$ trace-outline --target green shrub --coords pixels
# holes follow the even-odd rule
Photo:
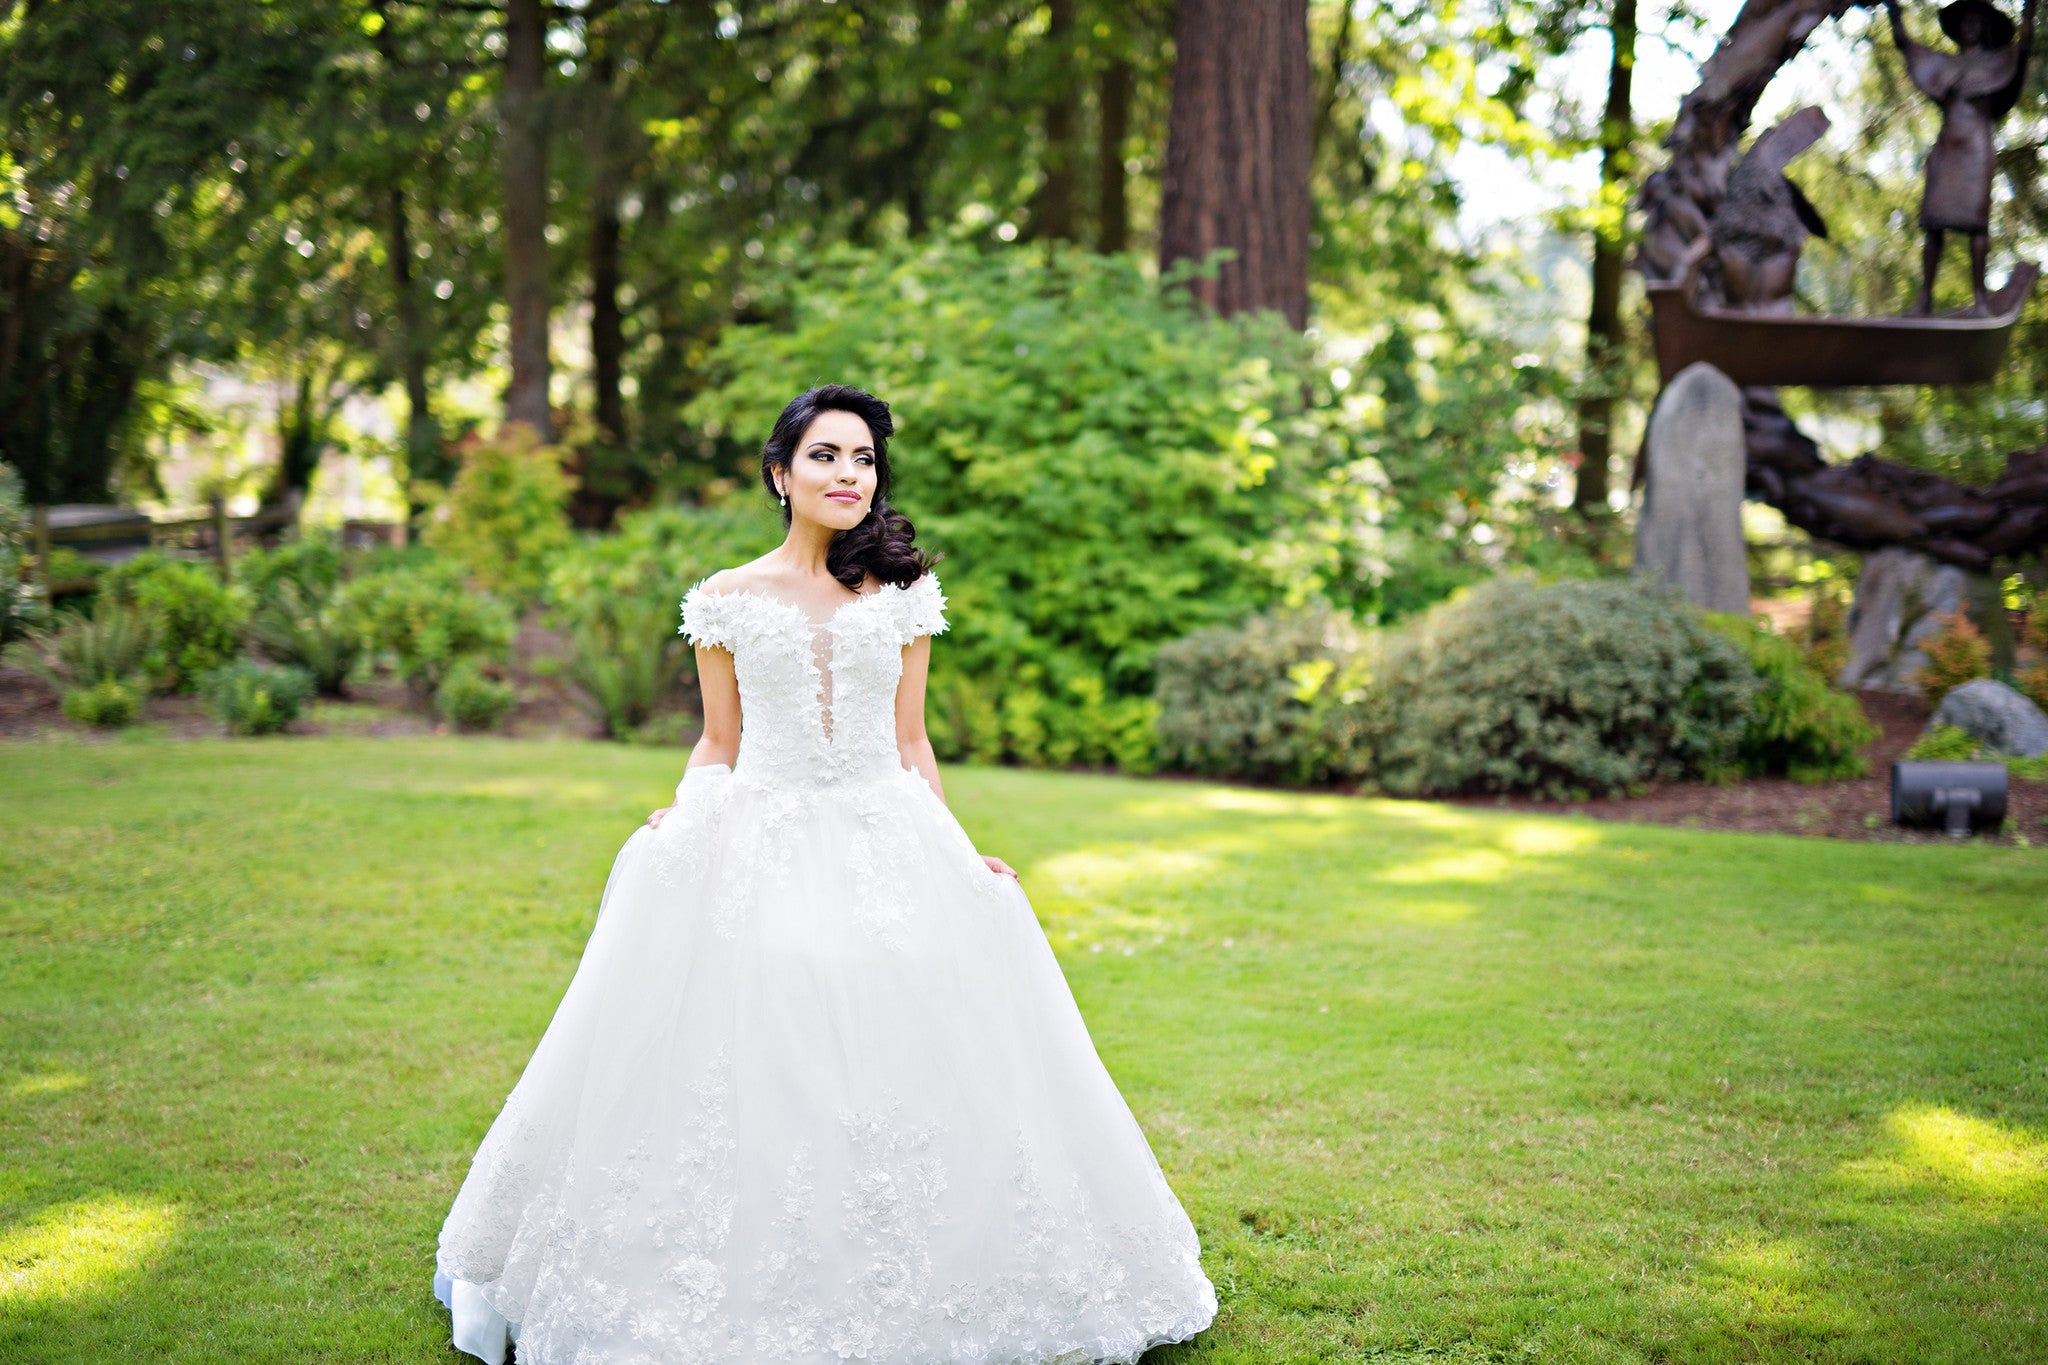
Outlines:
[[[1962,762],[1976,760],[1983,751],[1977,738],[1961,728],[1937,721],[1903,754],[1906,759],[1918,761]]]
[[[1232,627],[1210,627],[1163,647],[1159,655],[1159,752],[1166,765],[1202,772],[1308,785],[1348,777],[1371,767],[1362,718],[1367,674],[1365,639],[1348,618],[1319,603],[1305,610],[1264,614]]]
[[[1981,761],[2004,763],[2012,777],[2033,782],[2048,782],[2048,753],[2029,758],[2002,755],[1987,751],[1976,738],[1963,729],[1937,721],[1903,754],[1906,759],[1921,761],[1954,762]]]
[[[555,558],[545,589],[550,622],[568,636],[569,651],[563,665],[585,708],[612,738],[630,738],[675,694],[677,680],[694,665],[694,656],[678,632],[680,598],[691,585],[718,569],[744,562],[781,543],[782,526],[766,498],[742,495],[719,499],[706,506],[663,506],[624,514],[616,534],[586,537]]]
[[[1957,611],[1938,618],[1945,624],[1920,644],[1927,661],[1914,678],[1931,704],[1937,704],[1950,691],[1967,682],[1991,676],[1992,654],[1990,643],[1964,611]]]
[[[265,665],[243,658],[211,670],[201,678],[200,689],[213,715],[237,735],[258,735],[281,731],[297,718],[314,693],[313,679],[305,670],[290,666]]]
[[[745,461],[803,380],[859,383],[891,402],[899,430],[891,445],[897,502],[936,551],[954,627],[932,656],[930,730],[939,753],[1052,765],[1114,762],[1143,768],[1154,749],[1154,655],[1160,646],[1204,626],[1241,619],[1296,590],[1365,590],[1384,573],[1379,515],[1387,490],[1302,340],[1270,317],[1215,318],[1147,278],[1133,259],[1078,252],[980,252],[939,242],[892,249],[819,252],[761,305],[775,323],[726,328],[707,362],[713,381],[688,415]]]
[[[474,659],[466,658],[456,662],[443,678],[435,695],[436,710],[444,719],[459,729],[484,730],[495,728],[517,704],[517,691],[510,682],[488,676]]]
[[[52,582],[54,592],[57,585],[83,582],[87,585],[84,591],[96,591],[99,578],[109,567],[99,561],[89,559],[74,547],[67,545],[53,545],[50,552],[47,575]],[[74,594],[82,590],[75,587],[69,590]]]
[[[88,689],[111,681],[135,688],[163,671],[162,632],[157,619],[135,607],[122,605],[107,594],[98,595],[89,616],[66,611],[52,625],[29,628],[25,638],[8,645],[3,656],[8,665],[34,672],[59,690]]]
[[[135,723],[142,716],[143,698],[139,688],[109,677],[89,687],[72,688],[63,694],[62,705],[65,715],[77,724],[108,728],[119,728]]]
[[[1573,581],[1541,586],[1522,575],[1498,577],[1440,605],[1387,638],[1376,682],[1376,780],[1393,793],[1525,792],[1556,799],[1628,791],[1652,780],[1725,776],[1735,766],[1757,681],[1739,649],[1678,598],[1624,581]]]
[[[0,461],[0,646],[25,635],[30,628],[45,624],[48,616],[38,591],[28,575],[33,550],[31,524],[19,474],[11,465]]]
[[[309,599],[319,599],[335,591],[342,583],[345,553],[337,535],[329,530],[312,530],[273,548],[253,549],[234,563],[234,578],[259,605],[272,597],[287,584]]]
[[[628,596],[600,603],[588,603],[566,616],[570,649],[564,667],[586,711],[603,726],[607,737],[624,739],[653,716],[661,702],[673,692],[687,648],[675,628],[675,609]]]
[[[523,608],[539,595],[551,558],[572,541],[566,502],[575,484],[563,467],[563,447],[541,443],[530,424],[516,423],[505,425],[493,439],[472,439],[461,449],[461,467],[446,496],[430,515],[423,537],[428,547],[459,562],[478,584]]]
[[[1803,783],[1862,777],[1867,766],[1859,751],[1881,733],[1868,721],[1855,697],[1836,690],[1796,642],[1778,636],[1761,623],[1738,615],[1709,613],[1709,622],[1744,650],[1760,682],[1740,744],[1738,761],[1746,774],[1783,774]]]
[[[175,559],[154,550],[123,563],[102,576],[101,594],[112,593],[119,602],[131,603],[158,621],[167,665],[158,681],[164,690],[192,691],[201,676],[240,653],[240,634],[249,610],[248,594],[239,588],[222,583],[210,567],[199,562]]]
[[[403,567],[365,575],[343,589],[338,603],[358,624],[365,649],[388,655],[397,674],[425,695],[432,696],[455,663],[469,657],[502,661],[516,632],[513,617],[501,601],[466,588],[453,568],[431,566]]]
[[[627,742],[650,747],[689,747],[701,733],[701,720],[697,716],[679,711],[665,711],[657,714],[626,736]]]
[[[252,611],[246,627],[245,636],[274,661],[293,665],[308,671],[321,695],[339,696],[364,650],[364,627],[357,607],[337,590],[310,588],[294,577],[280,577],[270,583]]]

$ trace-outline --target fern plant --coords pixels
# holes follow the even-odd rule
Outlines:
[[[348,678],[364,651],[363,624],[347,599],[336,593],[319,594],[292,579],[282,578],[272,583],[244,629],[247,638],[274,661],[299,667],[311,675],[321,695],[342,696]]]
[[[567,626],[571,646],[564,671],[578,689],[583,706],[603,727],[608,738],[629,739],[651,717],[672,688],[683,667],[684,645],[676,631],[673,609],[665,603],[634,596],[587,598],[557,613]]]
[[[30,627],[24,638],[7,645],[3,657],[7,665],[32,672],[60,690],[87,689],[109,681],[138,688],[139,680],[161,672],[164,666],[162,629],[155,615],[120,603],[103,593],[95,602],[91,615],[68,614],[52,625]]]

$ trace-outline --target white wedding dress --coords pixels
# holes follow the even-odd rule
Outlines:
[[[637,829],[618,854],[581,962],[547,1031],[482,1143],[440,1234],[435,1291],[452,1312],[456,1346],[495,1363],[513,1341],[520,1365],[786,1361],[988,1362],[1133,1361],[1152,1345],[1193,1337],[1217,1308],[1193,1229],[1097,1054],[1022,889],[986,867],[941,799],[898,756],[893,706],[906,643],[946,628],[939,584],[929,576],[848,601],[823,624],[776,596],[693,588],[683,602],[684,633],[733,652],[745,721],[736,765],[690,769],[660,827]]]

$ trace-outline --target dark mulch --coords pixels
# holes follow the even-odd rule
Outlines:
[[[1640,795],[1573,802],[1544,801],[1514,797],[1457,798],[1457,804],[1554,813],[1576,813],[1602,819],[1667,824],[1698,828],[1782,833],[1897,842],[1943,842],[1947,837],[1938,831],[1907,831],[1890,824],[1890,766],[1923,733],[1931,712],[1924,698],[1866,690],[1857,694],[1866,714],[1883,732],[1864,752],[1869,775],[1857,780],[1807,785],[1783,779],[1753,779],[1725,786],[1690,783],[1656,783]],[[2009,786],[2008,833],[1978,836],[1980,841],[2010,844],[2023,840],[2034,845],[2048,843],[2048,784],[2014,780]]]

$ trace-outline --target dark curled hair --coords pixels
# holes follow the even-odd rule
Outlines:
[[[761,476],[770,496],[777,496],[776,470],[787,475],[804,433],[821,413],[835,410],[849,412],[861,418],[868,427],[874,447],[877,481],[870,510],[859,524],[834,536],[827,553],[827,570],[844,585],[857,591],[870,574],[884,582],[906,587],[918,580],[939,558],[914,545],[914,527],[907,518],[889,506],[886,500],[892,480],[886,445],[895,428],[887,403],[870,393],[848,385],[829,384],[813,388],[794,398],[782,411],[761,453]],[[787,527],[792,512],[784,505],[783,518]]]

